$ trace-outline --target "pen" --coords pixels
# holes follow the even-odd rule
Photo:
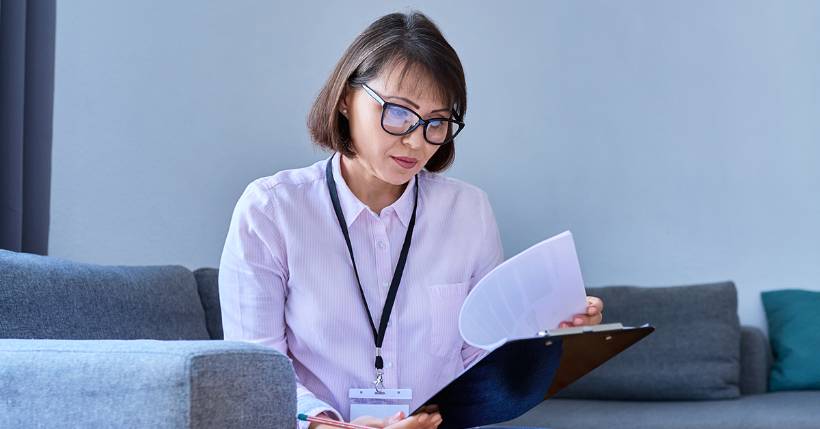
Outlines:
[[[308,416],[300,412],[297,417],[299,420],[319,423],[341,428],[352,429],[371,429],[370,427],[358,425],[326,418]]]

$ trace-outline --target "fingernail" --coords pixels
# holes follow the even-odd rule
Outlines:
[[[580,318],[575,318],[573,323],[577,325],[582,323],[582,319]]]

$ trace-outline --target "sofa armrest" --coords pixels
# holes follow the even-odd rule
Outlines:
[[[277,351],[263,346],[236,341],[78,340],[0,339],[0,427],[118,427],[143,428],[295,428],[296,402],[295,378],[290,359]]]
[[[771,351],[768,339],[759,328],[748,326],[741,326],[741,359],[740,390],[743,395],[766,393],[768,386],[768,379],[772,361]]]

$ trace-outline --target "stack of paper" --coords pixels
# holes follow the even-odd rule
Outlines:
[[[567,230],[531,247],[502,263],[480,280],[466,298],[459,315],[459,328],[464,341],[476,347],[491,350],[510,340],[534,337],[540,331],[557,328],[561,321],[570,320],[573,315],[586,312],[586,293],[572,234]]]

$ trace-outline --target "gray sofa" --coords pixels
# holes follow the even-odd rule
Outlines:
[[[255,428],[293,428],[296,407],[293,369],[288,358],[274,350],[245,342],[223,341],[216,269],[204,267],[193,272],[182,266],[104,266],[0,250],[0,427],[4,427]],[[765,393],[771,357],[767,340],[759,330],[737,324],[734,284],[649,290],[592,287],[587,293],[605,297],[605,321],[654,322],[656,333],[569,387],[560,398],[550,399],[519,418],[498,425],[568,428],[820,428],[820,391]],[[672,327],[685,324],[700,345],[669,357],[669,334]],[[671,364],[684,370],[653,375],[652,365]],[[675,335],[675,347],[696,343],[684,335]],[[733,399],[685,400],[690,397],[737,397]],[[666,308],[657,309],[652,299],[668,302]],[[632,372],[635,359],[641,364],[639,376]],[[698,373],[686,373],[688,364]]]

